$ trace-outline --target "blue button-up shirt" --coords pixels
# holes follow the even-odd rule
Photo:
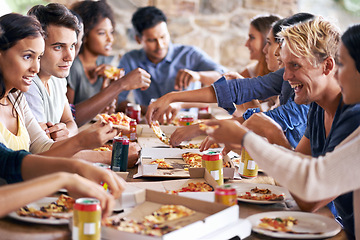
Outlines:
[[[298,105],[293,101],[294,93],[288,82],[283,80],[284,69],[277,70],[278,71],[254,78],[249,78],[229,80],[228,81],[223,77],[212,85],[215,91],[218,105],[226,110],[231,114],[236,110],[235,104],[239,105],[250,101],[254,99],[264,100],[275,95],[279,95],[281,106],[265,113],[267,115],[276,121],[282,128],[290,144],[295,148],[305,132],[307,120],[307,115],[309,107],[308,105]],[[245,120],[251,116],[255,112],[252,108],[243,115]]]
[[[222,66],[216,63],[204,52],[196,47],[174,44],[170,43],[167,55],[162,61],[157,64],[152,63],[147,57],[145,52],[143,49],[137,50],[133,50],[127,53],[121,58],[119,66],[120,68],[124,68],[126,74],[139,67],[147,71],[151,76],[151,82],[150,86],[147,90],[143,91],[139,89],[133,90],[136,103],[147,106],[152,98],[158,98],[174,90],[176,76],[179,70],[183,69],[187,69],[195,71],[216,71],[222,74],[226,72],[226,69]],[[186,89],[189,90],[196,89],[201,87],[201,82],[194,82]],[[128,92],[122,92],[118,97],[119,102],[126,100]]]

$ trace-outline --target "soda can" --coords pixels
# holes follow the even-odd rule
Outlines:
[[[203,165],[212,176],[219,185],[223,185],[224,184],[223,173],[223,162],[221,153],[218,151],[207,151],[207,152],[203,154],[202,159],[203,160],[202,163]]]
[[[184,116],[180,118],[179,121],[179,125],[182,126],[187,126],[193,124],[194,120],[194,118],[190,116]]]
[[[119,136],[115,137],[114,136],[113,142],[113,146],[111,164],[111,170],[116,171],[114,172],[118,172],[120,171],[121,161],[122,147],[123,137],[117,137]]]
[[[126,172],[127,170],[128,161],[129,143],[129,139],[124,137],[122,140],[122,148],[121,152],[120,167],[120,172]]]
[[[139,104],[129,103],[128,102],[127,107],[125,112],[127,116],[131,118],[136,120],[136,121],[138,124],[141,120],[141,106]]]
[[[258,166],[245,149],[243,147],[242,151],[240,164],[239,169],[239,173],[241,177],[249,178],[253,178],[257,177],[258,173]]]
[[[74,206],[73,219],[72,240],[100,240],[101,236],[101,209],[99,200],[94,198],[80,198],[76,200]]]
[[[235,188],[234,188],[229,184],[224,184],[226,185],[218,186],[215,190],[215,201],[219,203],[226,204],[224,205],[232,206],[237,204],[237,194]]]

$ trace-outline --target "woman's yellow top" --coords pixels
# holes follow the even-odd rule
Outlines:
[[[7,147],[15,151],[20,150],[24,150],[29,151],[30,142],[30,138],[27,130],[20,120],[18,115],[17,123],[18,121],[18,131],[16,135],[15,135],[11,132],[0,122],[0,142],[1,142]]]

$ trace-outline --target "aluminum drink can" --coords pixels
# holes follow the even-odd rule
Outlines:
[[[258,166],[245,149],[243,147],[242,151],[240,164],[239,169],[239,173],[241,177],[249,178],[253,178],[257,177],[258,173]]]
[[[141,120],[141,106],[139,104],[129,103],[128,102],[127,107],[125,112],[127,116],[131,118],[136,120],[136,121],[138,124]]]
[[[101,236],[101,213],[100,200],[93,198],[80,198],[75,201],[73,216],[73,220],[72,239],[75,240],[100,240]]]
[[[206,169],[212,176],[219,185],[223,185],[224,184],[223,173],[223,162],[221,153],[218,151],[207,151],[209,152],[204,153],[202,157],[203,162]]]
[[[183,116],[185,117],[181,117],[179,120],[179,125],[182,126],[187,126],[193,124],[194,120],[194,118],[190,116]]]
[[[111,170],[116,171],[114,172],[118,172],[120,171],[121,161],[122,147],[123,137],[117,137],[119,136],[115,137],[114,136],[113,142],[113,146],[111,164]]]
[[[219,203],[226,204],[224,205],[232,206],[237,204],[237,194],[235,189],[229,184],[224,184],[226,185],[219,186],[216,188],[215,193],[215,201]]]
[[[129,143],[129,139],[124,137],[122,140],[122,146],[120,162],[120,172],[125,172],[127,171],[128,159]]]

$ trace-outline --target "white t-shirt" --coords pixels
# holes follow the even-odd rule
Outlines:
[[[31,110],[37,121],[43,123],[50,122],[54,124],[59,123],[63,114],[64,109],[65,105],[68,101],[66,96],[67,86],[67,82],[65,78],[57,78],[53,76],[49,79],[48,83],[50,95],[41,81],[37,75],[33,80],[33,81],[28,91],[24,93],[29,106]]]

